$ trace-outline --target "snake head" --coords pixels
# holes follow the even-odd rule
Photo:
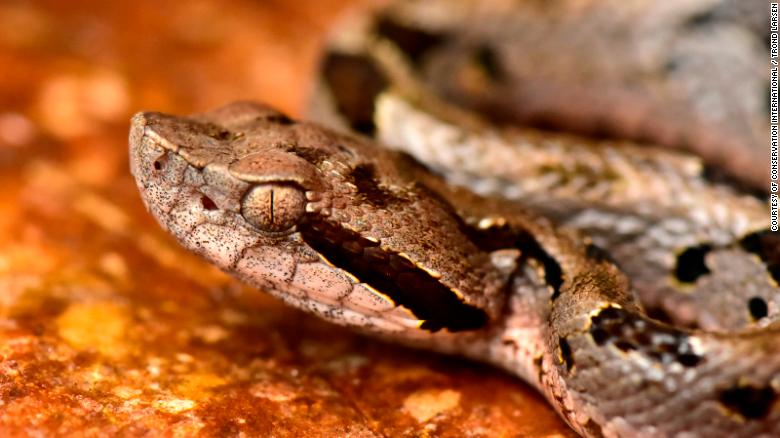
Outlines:
[[[481,329],[500,311],[503,283],[507,276],[496,272],[489,254],[479,249],[462,230],[463,224],[445,202],[433,195],[399,156],[360,139],[331,132],[315,124],[295,121],[266,106],[243,101],[206,113],[183,118],[154,112],[139,113],[133,118],[130,139],[131,169],[147,208],[182,245],[239,278],[277,296],[289,303],[339,323],[385,333],[397,332],[427,334],[444,329],[450,332]]]

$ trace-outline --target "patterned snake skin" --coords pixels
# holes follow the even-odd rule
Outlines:
[[[585,436],[780,436],[780,327],[776,322],[780,307],[780,240],[769,230],[769,209],[762,199],[706,177],[701,159],[682,153],[611,141],[599,141],[523,128],[497,128],[475,115],[449,105],[433,93],[397,45],[373,38],[337,46],[353,60],[346,77],[366,78],[366,64],[372,76],[362,83],[382,86],[348,87],[346,97],[325,68],[314,113],[335,126],[357,128],[373,139],[294,120],[262,104],[240,102],[189,117],[144,112],[134,117],[130,137],[131,169],[148,209],[180,243],[236,277],[325,319],[397,342],[486,361],[514,373],[539,390],[577,432]],[[360,111],[349,110],[350,91],[359,93]]]

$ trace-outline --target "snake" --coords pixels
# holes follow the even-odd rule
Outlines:
[[[584,436],[630,437],[635,436],[780,436],[780,324],[780,256],[778,234],[772,231],[767,199],[725,179],[711,179],[704,159],[688,152],[519,126],[498,126],[473,109],[456,105],[431,90],[409,59],[409,49],[374,35],[354,45],[333,45],[335,56],[350,60],[351,79],[368,73],[381,87],[347,87],[361,102],[361,112],[344,111],[349,105],[324,67],[313,111],[324,123],[294,119],[265,104],[243,101],[188,116],[143,111],[132,118],[129,143],[130,168],[147,209],[181,245],[241,280],[321,318],[385,340],[486,362],[516,375],[540,392],[574,431]]]

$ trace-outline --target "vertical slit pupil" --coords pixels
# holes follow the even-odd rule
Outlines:
[[[274,224],[274,191],[273,188],[270,192],[270,204],[269,206],[271,223]]]

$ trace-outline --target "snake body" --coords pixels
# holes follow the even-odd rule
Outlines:
[[[151,112],[134,116],[130,137],[131,169],[147,208],[181,244],[233,275],[294,305],[338,324],[401,343],[486,361],[514,373],[539,390],[574,430],[585,436],[780,436],[780,328],[777,324],[779,263],[777,235],[769,231],[769,210],[761,199],[703,177],[700,159],[680,153],[527,130],[498,129],[429,95],[425,86],[398,73],[380,44],[370,46],[388,87],[371,95],[373,134],[391,150],[366,137],[335,131],[314,123],[295,120],[265,105],[241,101],[206,113],[183,117]]]
[[[755,172],[756,166],[767,164],[765,141],[769,127],[767,99],[770,78],[766,54],[769,50],[769,8],[764,0],[683,0],[662,2],[650,0],[557,0],[553,2],[514,0],[395,0],[386,8],[374,14],[360,14],[334,28],[322,73],[343,74],[338,70],[346,62],[355,62],[351,49],[362,40],[377,39],[400,47],[427,88],[461,107],[469,107],[497,123],[541,127],[591,136],[632,140],[688,150],[702,157],[711,169],[736,175],[752,187],[765,191],[770,181],[766,172]],[[342,82],[357,84],[361,94],[368,94],[374,82],[348,75]]]

